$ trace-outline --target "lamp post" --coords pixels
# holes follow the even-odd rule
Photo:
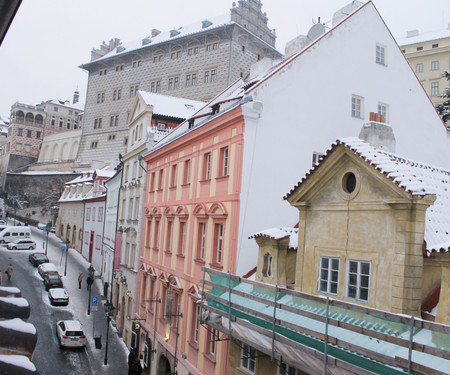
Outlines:
[[[88,310],[87,314],[90,315],[91,299],[91,293],[92,285],[94,280],[94,276],[95,270],[91,264],[88,269],[89,274],[86,281],[89,293],[88,300]]]
[[[104,365],[107,365],[108,357],[108,350],[109,332],[109,328],[111,317],[115,308],[112,303],[107,301],[104,306],[105,308],[105,313],[107,318],[107,322],[106,341],[105,354],[104,361]]]
[[[51,228],[52,227],[48,224],[50,223],[47,223],[46,230],[46,239],[45,254],[47,255],[48,244],[48,240],[49,232]]]
[[[66,276],[67,270],[67,264],[68,256],[69,244],[70,244],[68,239],[66,239],[65,244],[66,248],[65,265],[64,276]],[[47,236],[47,240],[48,242],[48,238]],[[47,235],[48,237],[48,232]]]

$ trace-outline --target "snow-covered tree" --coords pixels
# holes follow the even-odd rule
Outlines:
[[[443,94],[439,96],[448,99],[441,104],[437,105],[436,108],[439,113],[442,117],[443,121],[447,124],[448,127],[450,127],[450,87],[446,87]],[[450,73],[449,71],[445,71],[442,73],[442,77],[446,77],[450,82]]]

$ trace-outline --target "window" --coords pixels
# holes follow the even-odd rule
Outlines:
[[[70,129],[71,127],[71,120],[69,119],[67,119],[67,124],[66,125],[67,129]]]
[[[210,179],[211,165],[211,153],[205,153],[203,159],[203,178],[204,180],[208,180]]]
[[[420,64],[416,64],[416,73],[420,73],[423,72],[423,63],[418,63]]]
[[[23,128],[18,128],[17,131],[17,135],[19,136],[23,136]]]
[[[229,162],[228,154],[228,147],[225,147],[220,150],[220,168],[221,176],[227,176],[228,174],[228,160]]]
[[[121,98],[121,89],[115,89],[113,92],[113,101],[120,100]]]
[[[161,62],[163,59],[163,55],[156,55],[158,56],[154,56],[153,59],[153,63]]]
[[[54,126],[55,124],[55,122],[56,120],[54,115],[52,115],[51,125]]]
[[[119,115],[112,115],[110,118],[110,127],[113,127],[118,126],[119,120]]]
[[[27,132],[26,137],[31,138],[32,136],[32,130],[27,130]]]
[[[154,92],[158,92],[160,91],[161,81],[155,81],[151,82],[151,92],[156,93]]]
[[[211,82],[215,82],[216,80],[216,70],[214,69],[215,70],[211,70]]]
[[[25,144],[25,152],[29,153],[30,151],[31,153],[31,145],[29,144]]]
[[[94,208],[96,207],[92,208],[92,221],[95,221],[96,217],[96,208]]]
[[[94,149],[98,147],[98,141],[95,141],[91,142],[91,149]]]
[[[206,47],[206,51],[208,52],[212,50],[212,44],[207,44]]]
[[[103,214],[104,210],[103,207],[99,207],[98,214],[98,222],[102,222],[103,220]]]
[[[208,336],[209,336],[209,342],[208,349],[208,353],[212,355],[215,355],[216,349],[216,336],[218,339],[218,332],[216,329],[212,329]]]
[[[365,301],[369,301],[369,292],[370,270],[370,262],[365,261],[349,260],[347,266],[348,270],[347,279],[347,297],[359,300]]]
[[[168,90],[174,89],[173,88],[173,78],[169,78],[168,86]]]
[[[380,122],[388,122],[388,116],[389,108],[388,104],[380,103],[378,103],[378,113],[380,116]],[[383,116],[384,120],[385,121],[381,121],[381,116]]]
[[[197,75],[198,74],[194,73],[192,75],[192,86],[198,85],[197,84]]]
[[[363,106],[363,98],[359,96],[353,95],[352,98],[352,107],[351,111],[352,117],[361,118],[362,118]]]
[[[244,343],[243,343],[242,347],[241,356],[241,368],[242,368],[252,373],[255,373],[256,367],[256,350],[250,346]]]
[[[181,221],[180,223],[179,234],[178,253],[180,255],[184,255],[185,253],[186,233],[186,223],[185,221]]]
[[[333,294],[337,294],[338,290],[339,278],[339,258],[324,257],[320,257],[319,272],[318,288],[319,292],[329,293]]]
[[[195,314],[193,314],[195,318],[194,317],[195,321],[194,321],[192,326],[194,327],[193,332],[193,336],[192,338],[194,342],[198,343],[199,335],[199,322],[201,306],[198,303],[194,302]]]
[[[243,44],[241,47],[241,50],[244,54],[245,52],[245,47]]]
[[[179,77],[174,77],[174,88],[178,88],[179,86]]]
[[[193,48],[188,48],[187,54],[190,55],[194,54],[193,53]]]
[[[209,76],[210,78],[210,71],[205,71],[204,82],[204,83],[208,83],[210,79]]]
[[[215,224],[215,239],[214,237],[215,242],[214,249],[215,253],[215,257],[214,262],[218,263],[216,264],[221,264],[222,262],[223,248],[223,224]]]
[[[152,192],[154,191],[155,187],[155,181],[156,177],[155,172],[152,172],[151,175],[150,182],[150,186],[149,191]]]
[[[171,176],[170,187],[175,187],[176,185],[176,180],[177,168],[177,164],[173,164],[171,170]]]
[[[60,128],[64,127],[63,126],[63,120],[64,119],[60,118],[59,125]]]
[[[97,104],[102,103],[104,103],[105,97],[105,92],[100,92],[102,93],[98,93],[97,96]]]
[[[86,213],[86,221],[90,221],[91,212],[91,208],[87,208]]]
[[[438,70],[439,68],[439,61],[432,61],[431,64],[431,70]]]
[[[139,85],[134,85],[130,86],[130,97],[135,97],[137,94],[138,89],[139,91]]]
[[[439,82],[432,82],[431,85],[431,95],[434,96],[438,96],[439,94]]]
[[[187,87],[190,86],[191,82],[191,76],[192,75],[188,74],[186,76],[185,86]]]
[[[134,215],[134,219],[137,220],[138,220],[139,216],[139,212],[140,206],[139,207],[140,202],[140,198],[138,197],[135,198]]]
[[[198,47],[194,47],[194,54],[198,54],[199,53],[199,49],[201,48]]]
[[[220,43],[216,42],[214,43],[213,44],[213,50],[217,50],[219,48],[219,44]]]
[[[417,51],[422,51],[423,50],[423,46],[419,46],[421,47],[417,47]]]
[[[278,370],[278,375],[296,375],[296,369],[293,367],[283,362],[280,362]]]
[[[102,76],[107,74],[107,69],[102,69],[99,71],[99,75]]]
[[[163,171],[164,173],[163,169],[160,169],[159,171],[158,186],[158,190],[162,190],[163,186]]]
[[[439,46],[439,44],[435,43],[437,44],[432,44],[432,48],[438,48]]]
[[[116,72],[123,71],[124,65],[122,64],[118,65],[115,67],[115,70]]]
[[[102,118],[95,118],[94,121],[94,129],[98,129],[102,128]]]
[[[385,62],[385,47],[378,44],[376,46],[376,63],[384,65],[386,65]]]
[[[36,139],[40,139],[41,137],[41,131],[36,131]]]
[[[268,277],[270,277],[272,274],[272,261],[273,259],[271,254],[267,253],[264,256],[263,268],[262,272],[263,276]]]
[[[206,223],[199,223],[198,232],[198,258],[203,260],[204,259],[206,243]]]
[[[136,68],[141,66],[142,64],[142,60],[136,60],[132,62],[132,68]]]
[[[171,252],[172,248],[172,244],[173,226],[173,222],[172,220],[168,220],[167,223],[166,242],[166,246],[165,251],[167,252]]]
[[[184,169],[183,184],[189,184],[190,182],[190,160],[186,160],[184,163]]]

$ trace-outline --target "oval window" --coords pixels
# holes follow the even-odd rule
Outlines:
[[[343,189],[346,193],[351,194],[356,188],[356,177],[354,173],[350,172],[349,172],[345,174],[342,181],[342,185]]]

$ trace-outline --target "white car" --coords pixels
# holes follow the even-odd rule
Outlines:
[[[8,250],[32,250],[36,249],[36,242],[30,239],[18,239],[14,241],[7,244],[6,246]]]
[[[46,273],[54,273],[58,274],[58,271],[56,267],[53,263],[43,263],[38,266],[38,272],[42,278]]]
[[[56,332],[58,341],[60,347],[85,347],[86,343],[86,337],[82,328],[81,323],[77,320],[61,320],[56,323]]]
[[[48,297],[51,305],[68,305],[69,301],[69,296],[67,292],[64,288],[52,288],[50,289],[49,290]]]

